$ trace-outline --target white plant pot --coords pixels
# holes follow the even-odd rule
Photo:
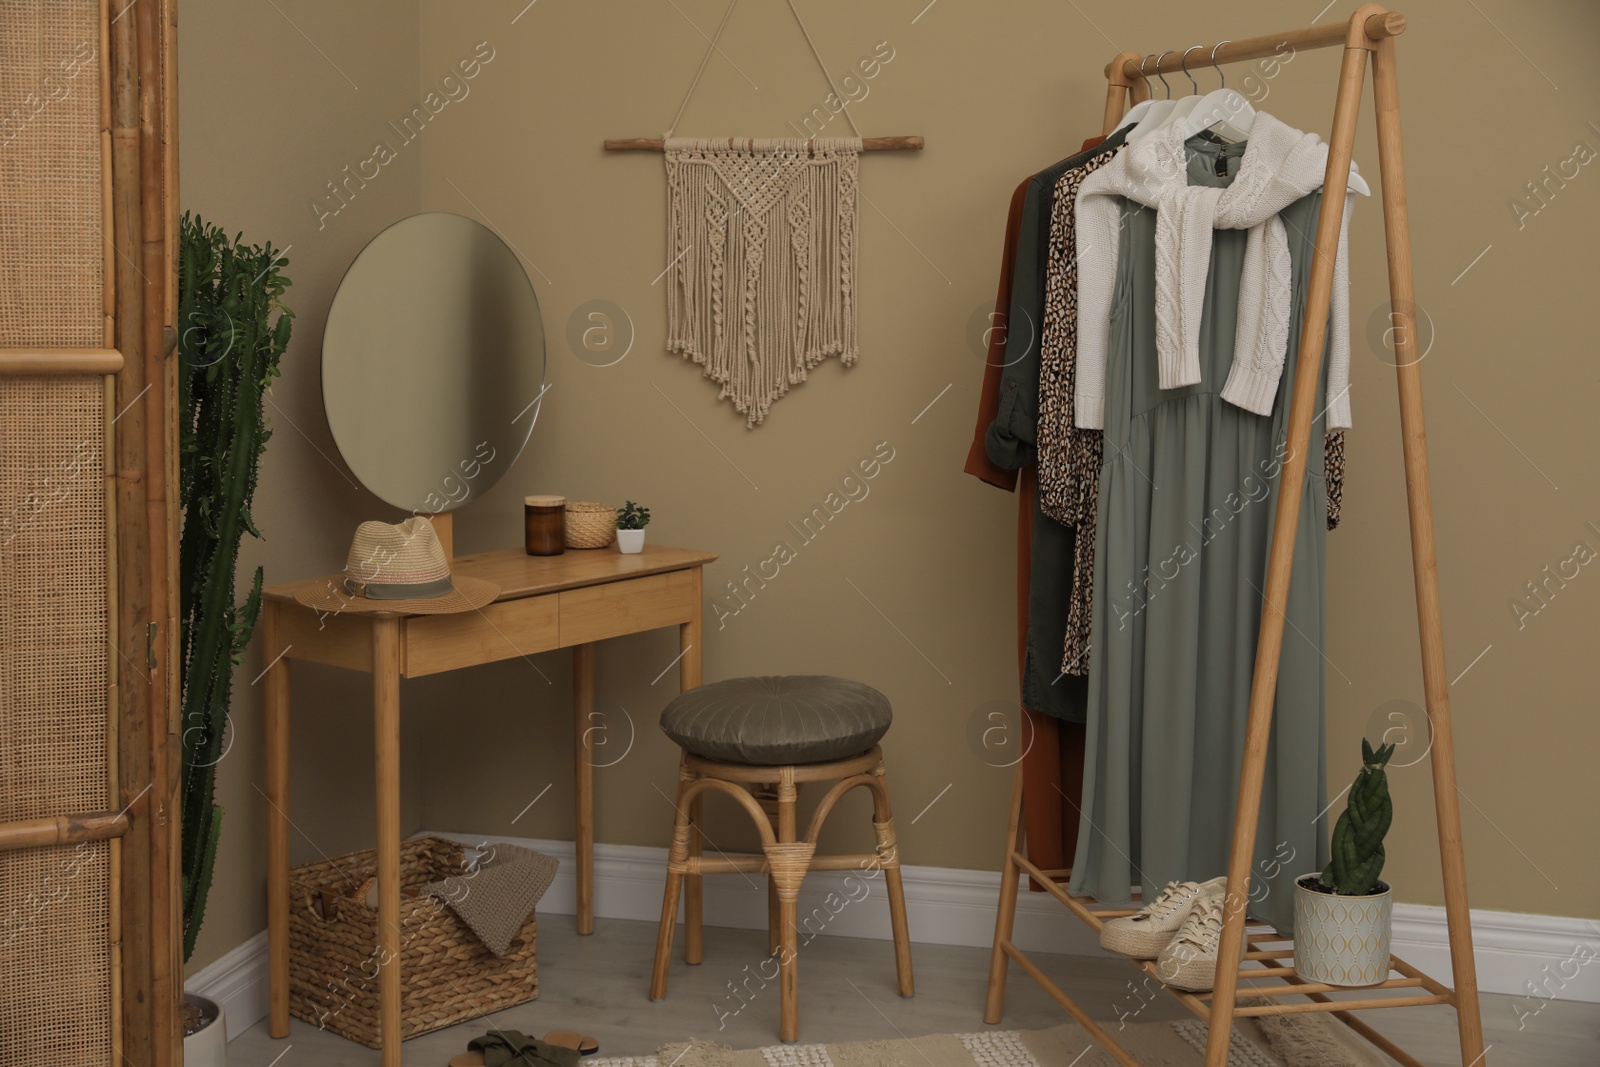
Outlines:
[[[185,1067],[227,1067],[227,1037],[226,1022],[221,1006],[206,998],[187,992],[184,999],[200,1004],[210,1022],[197,1031],[185,1037],[183,1044],[183,1055]]]
[[[1294,917],[1294,964],[1298,976],[1307,981],[1347,987],[1375,986],[1389,977],[1393,897],[1391,887],[1381,881],[1382,893],[1356,897],[1317,892],[1301,884],[1319,878],[1319,871],[1296,878]]]
[[[644,547],[646,530],[642,529],[633,530],[619,529],[617,533],[617,542],[619,551],[626,554],[639,554]]]

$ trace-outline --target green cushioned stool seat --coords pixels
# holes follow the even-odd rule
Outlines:
[[[884,736],[893,720],[890,703],[882,693],[862,683],[829,675],[739,677],[701,686],[679,695],[662,711],[661,729],[684,750],[703,758],[732,763],[766,766],[813,763],[843,759],[866,752]]]

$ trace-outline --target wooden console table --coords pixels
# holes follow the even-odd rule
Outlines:
[[[384,1067],[400,1065],[400,680],[567,647],[574,649],[577,930],[584,935],[593,931],[592,743],[589,727],[594,705],[594,648],[600,640],[676,624],[680,632],[679,685],[686,690],[702,683],[702,569],[716,553],[647,545],[642,554],[626,555],[613,550],[574,550],[555,557],[530,557],[519,548],[454,558],[451,573],[491,580],[502,590],[495,601],[480,610],[448,615],[328,614],[300,605],[283,585],[267,587],[263,623],[265,674],[270,1034],[282,1038],[289,1033],[289,784],[290,660],[305,660],[369,672],[373,681],[380,942],[380,988]],[[698,910],[697,893],[686,904]]]

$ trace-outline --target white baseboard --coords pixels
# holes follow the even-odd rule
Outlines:
[[[1600,921],[1541,915],[1474,910],[1472,915],[1479,990],[1525,997],[1534,1009],[1536,998],[1600,1002]],[[999,873],[907,865],[902,868],[909,923],[916,942],[986,948],[992,944]],[[881,879],[848,872],[815,872],[807,877],[798,908],[803,926],[812,933],[888,940],[889,926]],[[652,921],[659,917],[666,858],[665,848],[599,844],[595,850],[595,911],[599,917]],[[262,932],[194,974],[186,988],[221,1003],[226,1013],[231,1038],[267,1016],[267,936]],[[1100,953],[1095,936],[1045,893],[1020,892],[1013,941],[1024,950],[1084,955]],[[1448,943],[1442,907],[1397,904],[1394,910],[1393,943],[1396,954],[1443,981],[1450,982]],[[766,929],[766,896],[763,883],[725,874],[705,880],[705,909],[717,927]],[[572,915],[577,910],[573,842],[494,837],[556,856],[562,865],[539,907],[540,914]],[[474,835],[442,833],[470,845],[485,839]]]

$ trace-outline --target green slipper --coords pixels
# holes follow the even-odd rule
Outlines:
[[[576,1067],[580,1056],[576,1050],[555,1046],[517,1031],[495,1029],[468,1042],[468,1052],[450,1060],[451,1067],[526,1067]]]

